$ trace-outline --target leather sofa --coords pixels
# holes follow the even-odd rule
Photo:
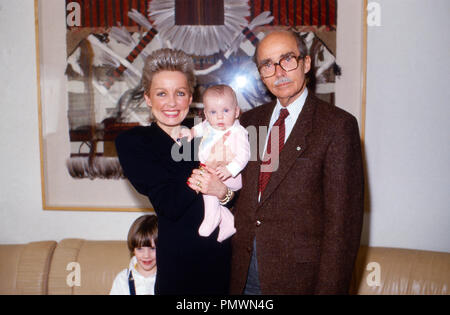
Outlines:
[[[64,239],[58,243],[54,241],[32,242],[27,244],[11,245],[0,245],[0,294],[54,294],[63,295],[108,294],[115,276],[119,271],[128,266],[130,257],[125,241],[97,241],[78,239]],[[391,248],[361,246],[355,266],[351,287],[349,294],[370,295],[409,295],[413,294],[424,295],[450,295],[450,253]]]

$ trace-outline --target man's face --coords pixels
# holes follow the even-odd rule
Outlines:
[[[298,65],[297,69],[288,72],[284,70],[278,65],[275,68],[275,74],[267,78],[262,78],[262,80],[271,93],[278,98],[282,106],[287,106],[295,100],[303,91],[306,85],[305,80],[305,74],[310,70],[311,60],[309,56],[298,60]],[[257,55],[258,66],[268,62],[274,63],[278,63],[280,59],[292,53],[295,57],[300,55],[295,38],[290,34],[286,32],[274,32],[266,36],[259,45]]]

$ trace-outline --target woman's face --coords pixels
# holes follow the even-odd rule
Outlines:
[[[189,110],[189,106],[192,101],[192,97],[186,76],[182,72],[176,71],[160,71],[153,76],[151,86],[147,96],[145,94],[145,99],[154,116],[159,127],[172,136],[172,131],[176,131],[186,116]]]

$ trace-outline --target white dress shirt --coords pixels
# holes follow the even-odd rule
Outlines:
[[[308,90],[305,86],[305,89],[301,95],[292,103],[287,106],[288,107],[283,107],[278,99],[270,120],[265,142],[264,151],[263,151],[265,155],[266,151],[269,135],[272,128],[275,123],[278,119],[280,114],[281,109],[286,108],[290,114],[285,119],[285,144],[295,124],[300,113],[303,108],[305,102],[308,95]],[[260,201],[261,194],[259,193],[258,197],[258,201]]]
[[[269,127],[266,138],[265,142],[264,151],[265,154],[266,150],[268,140],[268,137],[273,126],[277,120],[279,116],[280,112],[282,108],[286,108],[289,112],[289,116],[285,120],[285,144],[292,130],[303,107],[305,102],[308,95],[308,90],[306,87],[302,94],[292,103],[286,107],[283,107],[277,98],[277,103],[274,109],[269,123]]]

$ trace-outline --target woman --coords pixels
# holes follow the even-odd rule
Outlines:
[[[230,241],[217,242],[218,229],[208,237],[198,236],[198,229],[203,219],[204,205],[201,193],[214,195],[223,200],[229,200],[229,193],[225,185],[214,175],[199,168],[198,158],[193,155],[198,151],[194,146],[198,141],[180,141],[182,127],[181,124],[188,112],[195,84],[194,67],[192,59],[183,52],[169,49],[161,49],[151,54],[146,60],[141,83],[144,90],[145,101],[151,110],[155,121],[148,127],[136,127],[119,135],[116,140],[116,146],[120,162],[126,176],[139,193],[148,196],[158,216],[159,231],[156,257],[158,270],[155,288],[155,294],[228,294],[230,254]]]

